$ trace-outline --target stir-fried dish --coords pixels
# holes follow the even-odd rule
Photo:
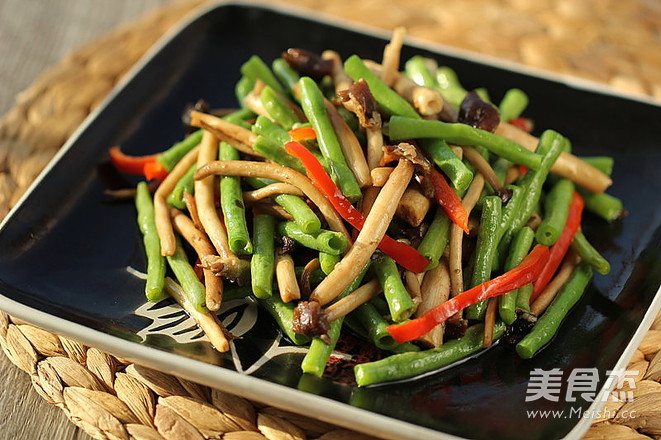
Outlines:
[[[611,267],[581,232],[583,210],[612,222],[624,213],[621,201],[607,193],[613,162],[609,157],[578,157],[570,153],[570,140],[550,129],[532,136],[532,121],[523,116],[528,99],[524,92],[513,87],[495,104],[484,89],[465,91],[453,70],[421,56],[399,60],[405,31],[396,30],[379,63],[352,55],[343,61],[334,50],[316,54],[303,49],[288,49],[269,66],[256,55],[244,62],[236,89],[238,110],[212,110],[202,100],[185,112],[190,135],[167,150],[150,156],[126,156],[117,146],[110,149],[110,159],[118,171],[145,176],[134,192],[139,227],[143,235],[147,262],[146,297],[153,302],[171,296],[191,314],[218,351],[228,351],[232,337],[215,315],[226,299],[251,295],[269,311],[291,343],[310,345],[301,367],[305,373],[322,376],[341,332],[354,332],[389,354],[381,360],[357,365],[354,370],[358,386],[411,377],[431,371],[482,350],[500,339],[515,346],[519,356],[529,358],[549,342],[574,304],[579,300],[595,271],[605,275]]]

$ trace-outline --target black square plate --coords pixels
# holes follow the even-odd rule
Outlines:
[[[455,68],[466,88],[487,87],[496,103],[511,86],[525,90],[532,101],[526,114],[536,121],[538,129],[553,128],[569,137],[578,155],[611,155],[617,160],[610,192],[624,200],[630,215],[609,225],[595,218],[586,218],[585,233],[611,262],[613,269],[608,276],[596,276],[588,292],[567,318],[557,338],[532,360],[524,361],[500,344],[462,364],[411,381],[368,388],[356,388],[339,367],[334,374],[317,380],[300,373],[301,350],[290,347],[250,303],[235,303],[223,318],[245,333],[235,345],[235,357],[216,354],[205,341],[182,332],[175,339],[144,331],[154,328],[146,315],[165,315],[174,326],[185,327],[169,308],[149,312],[143,307],[142,282],[126,269],[145,267],[132,204],[112,202],[105,196],[96,166],[107,159],[107,148],[118,143],[131,154],[157,152],[181,138],[180,114],[184,105],[202,98],[215,107],[235,107],[233,88],[241,65],[252,53],[270,61],[288,47],[303,47],[317,52],[332,47],[345,58],[353,53],[379,60],[388,35],[278,7],[223,3],[197,12],[161,41],[66,145],[22,201],[3,222],[0,234],[0,307],[11,314],[111,353],[234,393],[386,438],[413,439],[431,438],[526,439],[578,438],[590,425],[590,412],[600,407],[596,402],[541,399],[525,402],[531,370],[559,368],[567,376],[578,367],[597,372],[601,397],[609,391],[603,387],[607,371],[624,366],[660,307],[655,298],[661,279],[661,181],[658,170],[661,165],[661,108],[652,102],[618,95],[585,82],[554,76],[420,42],[405,46],[403,59],[419,53]],[[562,417],[534,415],[531,410],[565,410]],[[270,359],[260,367],[265,352]]]

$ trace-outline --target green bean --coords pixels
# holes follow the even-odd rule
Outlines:
[[[511,162],[503,158],[499,158],[494,162],[493,167],[494,172],[498,178],[499,182],[504,185],[506,179],[507,173],[512,164]]]
[[[279,93],[286,94],[286,92],[273,74],[271,70],[258,55],[252,55],[241,67],[241,72],[243,75],[256,80],[258,79],[265,83],[266,85],[271,87]]]
[[[491,272],[498,242],[498,231],[500,224],[502,209],[502,201],[500,197],[496,196],[486,196],[484,200],[475,253],[475,260],[471,283],[473,287],[488,281],[491,277]],[[466,315],[467,319],[483,319],[484,315],[486,311],[487,301],[481,301],[466,308]]]
[[[423,149],[440,169],[448,176],[456,190],[460,192],[466,191],[473,178],[473,173],[460,158],[459,159],[446,142],[440,139],[420,139],[420,145]]]
[[[354,372],[357,384],[363,386],[408,378],[442,368],[482,350],[483,344],[484,327],[481,323],[468,328],[464,336],[447,342],[439,347],[427,350],[397,354],[378,361],[359,364],[354,367]],[[494,340],[501,337],[505,329],[505,325],[501,322],[496,322],[493,333]]]
[[[252,287],[247,285],[240,286],[236,283],[230,282],[226,282],[223,287],[223,293],[222,297],[224,304],[225,302],[237,299],[242,299],[252,295]]]
[[[220,202],[228,237],[229,246],[232,251],[237,254],[251,254],[253,249],[248,230],[240,178],[235,176],[220,176]],[[219,159],[224,161],[229,160],[239,160],[239,152],[226,142],[221,142],[219,148]]]
[[[310,207],[302,198],[295,195],[287,194],[279,194],[272,197],[275,202],[282,207],[294,218],[294,222],[298,224],[302,231],[307,234],[315,234],[319,232],[321,228],[321,222],[319,218]],[[261,188],[267,185],[275,182],[267,179],[253,178],[249,178],[245,180],[252,186],[256,188]]]
[[[256,82],[256,78],[246,76],[242,76],[236,84],[235,87],[235,95],[239,104],[242,108],[246,108],[246,105],[244,101],[245,97],[253,90]]]
[[[298,72],[291,68],[287,62],[282,58],[276,58],[272,63],[272,70],[275,75],[280,82],[285,85],[290,96],[296,98],[294,91],[296,84],[300,78]]]
[[[563,147],[566,143],[566,139],[555,131],[549,130],[545,130],[542,134],[536,151],[541,154],[537,155],[543,157],[539,168],[535,170],[529,170],[521,180],[520,184],[525,190],[525,195],[520,209],[512,222],[512,230],[517,230],[526,224],[539,202],[542,194],[542,187],[549,173],[550,169],[562,151]]]
[[[534,284],[530,283],[522,287],[517,290],[516,304],[516,308],[524,310],[530,312],[530,300],[532,295],[533,289],[533,285]]]
[[[387,330],[388,323],[371,303],[369,302],[363,304],[351,313],[352,316],[356,316],[367,332],[370,341],[379,348],[385,350],[393,350],[398,344],[392,337]]]
[[[586,262],[592,266],[598,273],[605,275],[609,273],[611,268],[609,263],[592,245],[587,239],[580,229],[574,235],[571,245],[572,249],[581,257],[581,260]]]
[[[307,336],[299,334],[293,331],[294,314],[294,310],[296,306],[295,302],[290,302],[284,303],[279,295],[271,295],[264,298],[259,298],[258,301],[271,315],[275,319],[278,326],[288,339],[296,345],[304,345],[310,342],[310,338]]]
[[[320,266],[322,271],[327,275],[333,270],[335,266],[340,260],[342,256],[323,252],[319,252],[319,260]]]
[[[261,115],[257,117],[257,118],[252,128],[252,131],[269,139],[280,145],[284,145],[291,140],[290,136],[286,130],[265,116]]]
[[[422,255],[430,261],[427,271],[437,266],[442,255],[449,241],[449,234],[451,222],[441,207],[439,206],[436,210],[434,217],[427,230],[420,244],[417,249]]]
[[[174,167],[187,153],[198,145],[202,138],[203,130],[197,130],[181,141],[176,143],[162,153],[157,156],[156,160],[164,166],[166,170],[171,171]]]
[[[287,236],[293,239],[297,242],[311,249],[335,255],[342,255],[348,247],[348,240],[342,233],[321,229],[317,234],[308,234],[303,232],[297,223],[290,221],[286,221],[278,224],[277,228],[280,235]]]
[[[269,215],[263,214],[254,215],[253,227],[254,252],[251,259],[251,277],[253,293],[258,298],[267,298],[272,296],[272,288],[275,265],[274,245],[275,235],[275,218]]]
[[[405,64],[405,74],[417,84],[427,88],[438,89],[439,85],[435,76],[430,70],[427,65],[427,59],[419,55],[416,55],[407,60]]]
[[[611,176],[614,165],[614,161],[613,157],[607,156],[593,156],[591,157],[581,157],[581,160],[596,168],[601,171],[606,175]]]
[[[456,107],[460,106],[467,93],[467,91],[461,84],[455,71],[447,66],[442,66],[438,68],[436,78],[439,85],[439,89],[444,99]]]
[[[226,121],[250,130],[253,126],[246,121],[255,117],[255,113],[251,110],[247,108],[243,108],[243,109],[233,112],[221,118]]]
[[[491,100],[487,89],[483,87],[479,88],[474,89],[474,92],[479,96],[481,100],[487,103],[491,103]]]
[[[143,236],[143,241],[147,263],[147,277],[145,287],[145,294],[148,300],[157,302],[167,297],[164,287],[166,267],[166,260],[161,254],[161,249],[154,218],[154,209],[153,204],[147,183],[143,181],[138,183],[135,200],[135,204],[137,212],[137,220],[139,228]]]
[[[524,337],[516,346],[516,350],[520,357],[526,359],[530,358],[545,345],[550,341],[559,328],[563,320],[572,308],[579,301],[593,274],[592,269],[589,264],[583,262],[578,264],[567,281],[562,287],[544,313],[536,322],[529,334]]]
[[[507,122],[520,116],[528,105],[529,101],[528,96],[521,90],[517,88],[507,90],[498,107],[501,121]]]
[[[360,187],[352,171],[348,166],[336,134],[325,108],[325,101],[321,91],[315,82],[310,77],[302,77],[299,83],[303,111],[315,130],[319,147],[329,166],[332,178],[339,187],[344,195],[351,200],[358,199],[362,195]]]
[[[344,71],[355,81],[362,79],[366,81],[373,96],[377,103],[387,114],[405,116],[411,118],[419,118],[421,117],[413,107],[402,97],[391,88],[381,81],[381,79],[369,69],[357,55],[352,55],[344,62]]]
[[[503,236],[505,232],[511,228],[514,218],[523,202],[525,195],[524,189],[516,185],[508,185],[505,189],[511,190],[512,194],[509,200],[502,210],[502,214],[499,227],[499,237]]]
[[[289,130],[297,123],[302,122],[296,113],[290,106],[286,99],[277,93],[270,86],[265,86],[260,95],[261,102],[264,107],[273,120],[287,130]]]
[[[373,267],[377,278],[383,289],[384,295],[388,304],[391,318],[395,322],[401,322],[409,318],[415,311],[417,307],[403,283],[396,263],[392,258],[385,255],[373,261]]]
[[[300,160],[288,154],[281,144],[279,144],[262,135],[258,135],[253,145],[254,150],[273,162],[277,163],[286,167],[292,168],[300,173],[305,174],[305,169],[301,163]]]
[[[328,344],[318,337],[313,338],[308,351],[305,356],[301,364],[302,371],[320,377],[322,376],[329,358],[333,351],[339,338],[342,326],[346,317],[341,317],[331,322],[328,336],[330,343]],[[347,295],[357,289],[360,285],[369,267],[369,262],[363,270],[345,289],[338,297],[339,299]]]
[[[505,263],[505,271],[509,271],[519,264],[525,257],[528,253],[535,237],[535,232],[526,225],[517,232],[510,247],[510,251]],[[516,319],[517,300],[519,296],[519,290],[513,290],[499,297],[499,314],[501,319],[508,325],[512,324]]]
[[[547,246],[551,246],[556,242],[564,228],[569,212],[569,206],[571,202],[575,188],[573,182],[568,179],[559,179],[552,187],[545,198],[544,203],[544,217],[536,232],[536,238],[538,243]]]
[[[481,130],[465,124],[416,119],[397,116],[392,116],[389,125],[389,135],[391,140],[400,140],[418,138],[438,138],[454,144],[472,146],[483,146],[491,152],[512,162],[523,165],[534,170],[538,169],[541,165],[542,157],[535,153],[514,142],[484,130]]]
[[[193,194],[194,192],[194,180],[193,176],[197,167],[195,163],[177,183],[172,191],[167,198],[167,203],[171,206],[175,207],[178,209],[183,209],[186,207],[184,199],[184,193]]]
[[[177,237],[177,245],[174,254],[170,256],[166,256],[167,261],[175,276],[189,300],[196,310],[200,312],[207,312],[206,303],[206,294],[204,286],[197,276],[196,272],[190,264],[187,256],[182,244],[181,240]]]
[[[616,197],[604,192],[598,194],[592,193],[581,188],[577,188],[584,200],[585,205],[585,209],[595,214],[609,222],[616,220],[622,216],[625,213],[622,201]]]

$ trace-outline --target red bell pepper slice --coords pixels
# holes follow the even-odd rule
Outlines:
[[[135,175],[144,175],[147,180],[158,179],[162,179],[169,173],[165,168],[157,159],[160,153],[142,156],[132,156],[124,154],[119,147],[115,146],[109,149],[109,154],[111,162],[118,171],[123,173]]]
[[[168,171],[162,163],[155,159],[154,161],[146,163],[143,168],[143,174],[148,181],[153,179],[162,180],[168,175]]]
[[[287,152],[300,160],[313,184],[333,206],[342,217],[357,230],[361,230],[365,221],[364,217],[346,198],[332,180],[323,167],[310,151],[298,142],[288,142],[285,147]],[[392,258],[403,267],[415,273],[423,272],[429,264],[428,260],[414,248],[405,243],[399,242],[385,235],[378,246],[384,253]]]
[[[313,127],[304,126],[304,127],[293,128],[288,132],[291,139],[296,142],[300,142],[312,140],[316,139],[316,133]]]
[[[529,119],[522,117],[516,117],[518,118],[514,118],[510,119],[509,123],[514,126],[527,133],[531,132],[532,125],[531,121]]]
[[[531,303],[543,290],[550,281],[554,275],[568,251],[574,236],[580,226],[584,204],[583,198],[575,191],[570,203],[568,217],[564,228],[561,234],[555,243],[550,248],[550,253],[549,260],[536,281],[533,284],[533,292],[530,299]]]
[[[468,226],[468,214],[460,198],[439,172],[432,168],[429,174],[434,190],[434,197],[437,202],[445,212],[453,223],[457,225],[468,234],[470,232]]]
[[[429,310],[420,317],[401,324],[389,325],[387,329],[391,336],[399,343],[414,340],[426,334],[436,326],[442,323],[459,311],[486,299],[499,296],[535,281],[543,269],[549,257],[549,248],[541,245],[536,245],[534,249],[526,256],[520,264],[504,274],[472,288]]]

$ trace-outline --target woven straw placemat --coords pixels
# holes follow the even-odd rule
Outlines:
[[[424,1],[338,0],[318,5],[316,0],[289,0],[294,4],[323,11],[329,14],[386,28],[406,26],[410,35],[608,84],[619,89],[661,98],[661,3],[655,0],[511,0],[503,3],[484,0],[448,0],[441,2]],[[360,439],[366,436],[189,382],[170,375],[131,364],[99,350],[40,329],[0,312],[0,344],[10,361],[30,375],[35,389],[46,401],[61,408],[72,422],[98,439],[196,439],[201,438],[246,439]],[[11,110],[0,119],[0,218],[4,217],[49,160],[83,119],[106,95],[127,69],[179,18],[204,0],[187,0],[157,10],[73,52],[43,74],[19,96]],[[608,402],[610,417],[595,420],[585,439],[645,439],[661,437],[661,318],[657,318],[627,368],[639,372],[632,402]],[[625,411],[638,415],[634,418],[617,416]]]

